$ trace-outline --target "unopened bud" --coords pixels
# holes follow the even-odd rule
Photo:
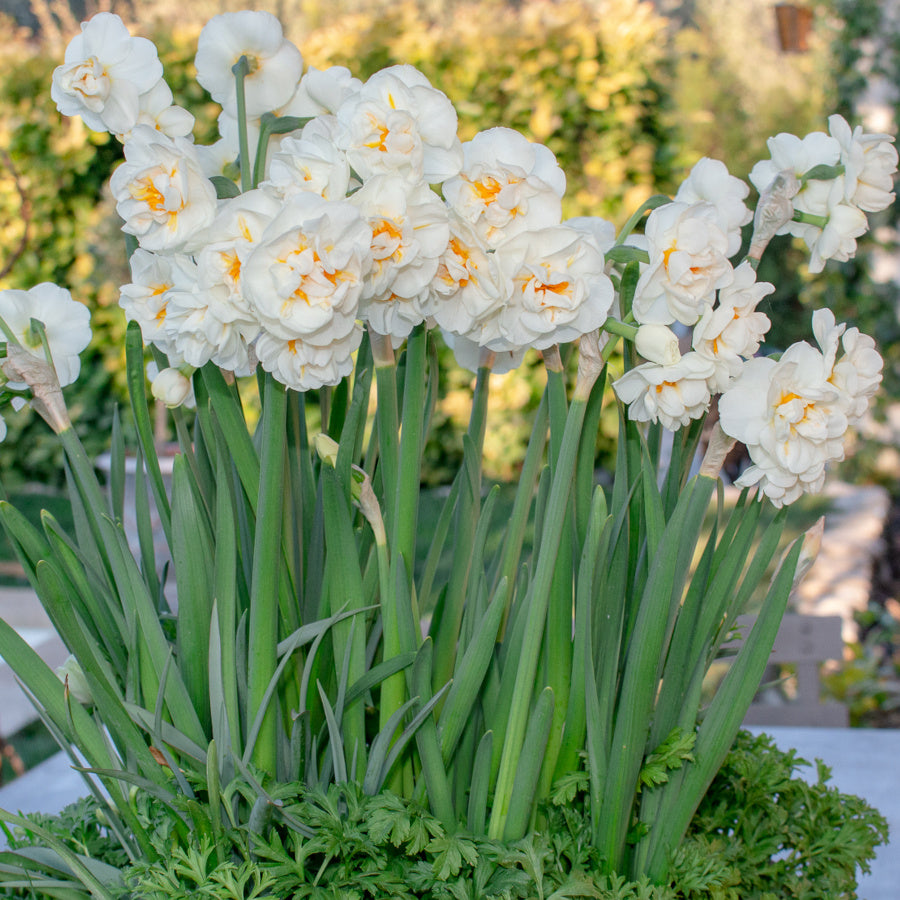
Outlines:
[[[635,338],[635,347],[640,355],[651,362],[665,366],[675,365],[680,361],[681,355],[678,338],[672,330],[665,325],[657,324],[644,324],[639,326]]]
[[[792,585],[795,590],[811,569],[820,552],[824,531],[825,519],[823,515],[803,536],[803,542]]]
[[[70,655],[63,664],[55,670],[57,676],[64,684],[69,695],[80,704],[91,705],[93,700],[85,675],[80,665],[74,656]]]
[[[154,398],[162,402],[169,408],[174,408],[190,402],[193,397],[193,390],[191,380],[177,368],[165,368],[152,380],[151,391]]]
[[[336,466],[337,457],[340,445],[325,433],[320,433],[314,436],[313,443],[316,451],[321,460],[333,468]]]

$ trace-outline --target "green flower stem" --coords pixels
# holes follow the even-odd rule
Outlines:
[[[616,246],[622,246],[627,238],[632,232],[646,213],[673,201],[666,195],[659,195],[654,195],[641,205],[625,224],[617,238]]]
[[[248,721],[253,721],[264,701],[264,696],[277,666],[280,567],[282,562],[281,535],[283,517],[287,391],[268,373],[265,377],[263,414],[260,426],[262,430],[260,484],[252,570],[249,622],[248,657]],[[276,772],[277,727],[275,706],[270,706],[266,712],[254,749],[252,759],[255,765],[272,775]]]
[[[380,537],[376,529],[376,549],[379,572],[383,629],[383,655],[385,660],[392,659],[404,652],[415,652],[419,645],[417,625],[412,606],[412,576],[417,528],[420,468],[425,407],[427,336],[424,327],[418,327],[410,334],[407,344],[403,404],[403,426],[398,449],[396,441],[396,428],[389,420],[386,427],[391,429],[390,451],[397,456],[395,489],[385,488],[385,506],[394,510],[389,520],[392,537],[390,544],[393,568],[388,559],[387,543],[382,526]],[[406,680],[402,673],[389,678],[382,684],[379,720],[381,729],[406,700]],[[389,586],[393,577],[404,577],[410,589],[406,592],[392,591]],[[376,358],[387,360],[386,347],[378,346]],[[388,384],[388,396],[396,400],[396,390],[391,391]],[[376,339],[380,342],[381,337],[373,335],[373,353]],[[376,373],[388,371],[386,366],[382,366]],[[394,780],[400,777],[401,771],[394,772]]]
[[[489,366],[481,366],[478,370],[464,453],[463,467],[460,474],[463,480],[457,510],[454,561],[446,591],[440,627],[435,637],[434,660],[432,683],[435,691],[444,686],[453,675],[469,577],[473,545],[479,514],[481,487],[481,463],[486,423],[490,370]]]
[[[829,221],[828,217],[804,212],[798,210],[794,210],[793,217],[793,221],[813,225],[823,230],[827,226]]]
[[[232,68],[235,77],[236,87],[236,98],[239,144],[241,181],[241,189],[243,193],[253,188],[253,166],[250,158],[245,97],[245,86],[244,81],[249,72],[249,62],[246,55],[242,55]]]
[[[609,316],[601,327],[603,331],[616,335],[624,337],[629,340],[634,340],[638,330],[637,326],[616,319]]]
[[[493,583],[494,590],[504,577],[509,584],[514,584],[515,574],[518,570],[522,547],[529,518],[528,514],[532,504],[535,488],[547,441],[548,401],[547,392],[545,391],[535,415],[531,434],[520,474],[512,511],[509,521],[504,529],[504,541],[502,555]],[[506,620],[509,613],[508,608],[501,629],[501,635],[505,630]]]
[[[395,495],[396,510],[393,522],[392,552],[395,556],[400,555],[411,578],[415,554],[425,407],[424,401],[427,379],[427,336],[424,326],[419,325],[410,335],[407,342],[402,419],[402,430],[399,450],[398,489]]]
[[[581,371],[569,410],[559,458],[553,478],[544,521],[544,528],[533,581],[527,598],[527,618],[501,758],[496,789],[489,827],[489,837],[503,839],[513,787],[530,711],[556,559],[563,528],[568,512],[568,501],[583,421],[591,389],[599,374],[597,369]]]
[[[126,332],[125,343],[128,390],[135,425],[151,490],[166,540],[167,545],[171,546],[172,539],[171,518],[171,509],[156,451],[146,392],[146,381],[144,371],[143,338],[137,322],[130,322]]]
[[[398,492],[399,446],[399,418],[397,388],[397,368],[389,337],[370,331],[371,346],[374,360],[377,398],[376,419],[378,435],[379,468],[385,501],[383,505],[388,533],[392,533],[395,508],[393,501]]]
[[[549,795],[565,722],[572,677],[572,566],[574,518],[570,509],[560,537],[551,585],[546,626],[546,680],[553,693],[552,719],[547,738],[546,751],[541,771],[537,797],[538,801]],[[551,473],[555,475],[558,466],[567,417],[567,403],[564,372],[548,370],[548,390],[550,405],[551,443]]]
[[[101,553],[105,553],[105,543],[96,520],[97,515],[106,515],[107,502],[96,476],[94,468],[74,429],[70,427],[62,431],[58,435],[73,473],[78,490],[82,496],[86,510],[92,513],[89,523]]]

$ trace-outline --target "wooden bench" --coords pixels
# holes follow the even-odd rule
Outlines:
[[[780,666],[791,664],[796,668],[796,693],[792,698],[776,685],[758,693],[744,720],[745,725],[849,727],[849,715],[847,707],[839,702],[821,700],[820,667],[824,661],[843,659],[842,621],[839,616],[823,616],[788,614],[783,618],[770,658],[770,666],[763,681],[776,680],[780,678]],[[738,626],[746,635],[754,621],[754,616],[740,616],[737,621]],[[729,649],[737,649],[741,641],[733,641],[725,646]]]

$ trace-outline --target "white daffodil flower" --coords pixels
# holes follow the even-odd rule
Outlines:
[[[193,292],[197,287],[197,266],[192,258],[184,254],[157,254],[138,248],[132,255],[130,261],[132,282],[120,288],[119,304],[129,320],[136,321],[140,327],[144,341],[153,343],[165,353],[171,356],[172,346],[171,325],[168,314],[168,304],[173,292]]]
[[[745,443],[753,463],[736,482],[741,487],[756,485],[777,506],[793,503],[803,492],[820,490],[824,483],[826,462],[843,458],[843,436],[847,426],[839,390],[828,382],[828,373],[821,353],[803,342],[791,346],[778,362],[770,358],[755,358],[747,362],[733,385],[719,400],[720,424],[726,434]]]
[[[437,271],[431,285],[431,293],[425,310],[445,332],[450,332],[477,346],[481,345],[486,322],[497,317],[503,305],[506,296],[501,286],[496,256],[479,237],[469,223],[450,210],[449,219],[449,241],[441,257]],[[496,327],[489,332],[495,335]]]
[[[713,204],[719,216],[719,226],[728,238],[727,256],[732,258],[741,248],[741,227],[752,221],[753,213],[744,202],[749,193],[749,186],[734,176],[730,175],[725,164],[719,161],[704,157],[692,169],[687,178],[680,186],[675,196],[675,201],[690,204],[704,201]]]
[[[300,192],[312,192],[330,200],[340,200],[346,197],[351,181],[350,167],[345,154],[334,144],[334,132],[338,121],[332,116],[325,115],[314,119],[299,133],[286,136],[271,155],[267,168],[268,178],[260,185],[284,198]]]
[[[605,259],[594,241],[578,230],[562,224],[516,235],[499,246],[496,251],[498,269],[507,299],[497,318],[498,336],[482,342],[492,350],[501,351],[530,346],[540,350],[556,344],[574,340],[586,333],[597,329],[606,320],[615,298],[614,287],[604,271]]]
[[[210,19],[201,31],[195,62],[198,81],[232,118],[237,115],[236,82],[232,69],[242,56],[248,57],[249,71],[244,80],[246,111],[248,116],[256,117],[281,107],[291,99],[302,75],[303,59],[297,47],[284,37],[281,24],[274,15],[261,11],[245,10],[220,14]]]
[[[345,201],[327,201],[313,193],[300,193],[288,199],[277,216],[270,222],[242,270],[243,292],[258,314],[263,327],[253,347],[262,367],[282,383],[294,389],[304,391],[336,383],[353,369],[353,354],[361,342],[362,329],[357,320],[363,280],[371,264],[372,231],[357,209]]]
[[[560,224],[561,218],[561,199],[565,190],[566,179],[553,154],[546,146],[529,141],[513,129],[498,127],[481,132],[463,146],[463,166],[459,175],[448,180],[443,187],[445,199],[454,212],[473,226],[479,236],[492,247],[526,230]]]
[[[251,368],[247,345],[258,335],[260,326],[255,311],[244,297],[242,289],[242,272],[244,264],[270,221],[280,211],[280,204],[276,198],[261,190],[253,190],[223,202],[209,232],[210,241],[197,253],[197,278],[195,290],[170,294],[167,319],[174,347],[186,362],[198,368],[210,360],[220,367],[237,374],[249,374]]]
[[[849,423],[852,427],[858,425],[866,413],[869,401],[875,394],[882,380],[883,361],[875,346],[875,342],[870,336],[860,333],[857,328],[848,328],[842,336],[843,355],[834,366],[831,380],[845,396]]]
[[[124,221],[122,230],[137,237],[142,248],[154,251],[191,251],[202,245],[204,229],[211,223],[216,211],[216,191],[203,172],[193,144],[183,138],[169,138],[147,126],[138,126],[124,146],[125,161],[111,176],[110,187],[117,203],[117,211]]]
[[[50,95],[63,115],[81,116],[87,126],[96,131],[108,131],[117,134],[129,132],[138,121],[140,114],[140,97],[154,87],[162,77],[163,70],[153,43],[143,37],[132,37],[119,16],[102,11],[81,25],[82,31],[67,45],[64,64],[54,70]]]
[[[360,316],[375,332],[401,340],[427,316],[423,306],[449,240],[448,211],[438,196],[424,183],[412,185],[399,176],[379,175],[368,180],[349,200],[359,210],[370,226],[372,266],[364,282],[360,306]]]
[[[692,339],[692,348],[714,364],[715,371],[710,380],[710,389],[714,394],[725,390],[742,369],[744,360],[750,358],[759,350],[760,342],[769,329],[771,323],[765,314],[755,310],[761,299],[776,290],[772,284],[756,281],[756,273],[748,262],[744,262],[734,270],[734,282],[719,291],[717,305],[704,314],[694,328]]]
[[[168,292],[167,309],[167,330],[170,346],[178,357],[197,369],[211,360],[222,368],[240,375],[250,374],[251,370],[247,346],[243,336],[241,325],[247,327],[245,322],[238,323],[234,322],[235,310],[224,291],[203,291],[198,284],[191,290],[172,290]]]
[[[674,431],[703,416],[709,407],[710,397],[708,381],[714,371],[712,363],[695,352],[690,352],[681,356],[680,360],[674,365],[661,365],[651,362],[640,365],[628,371],[612,385],[616,394],[628,407],[628,415],[631,420],[643,422],[658,422],[668,429]]]
[[[243,295],[242,282],[243,267],[268,225],[281,210],[281,204],[277,198],[263,189],[255,189],[221,202],[218,212],[209,230],[209,240],[196,255],[198,270],[198,287],[201,292],[215,294],[217,314],[222,320],[239,326],[246,340],[251,341],[258,329],[258,321],[253,310]]]
[[[640,323],[671,324],[676,321],[686,325],[694,325],[713,304],[716,290],[728,285],[733,280],[733,271],[728,259],[729,240],[721,225],[721,217],[716,207],[707,201],[690,204],[675,202],[656,208],[648,217],[645,230],[650,259],[637,284],[633,306],[635,319]]]
[[[859,420],[880,379],[880,359],[872,344],[854,329],[844,340],[845,356],[835,362],[845,325],[836,325],[831,311],[823,309],[813,315],[813,326],[819,350],[804,342],[791,345],[778,361],[758,357],[747,362],[738,378],[719,400],[720,424],[728,435],[746,444],[753,464],[736,483],[741,486],[756,486],[778,506],[791,503],[805,492],[819,491],[823,485],[827,463],[844,459],[844,438],[851,421]]]
[[[0,291],[0,316],[11,334],[0,333],[0,341],[16,340],[25,352],[42,361],[46,359],[43,343],[30,325],[33,318],[43,323],[47,341],[60,387],[65,387],[77,379],[80,369],[80,354],[91,340],[90,313],[86,306],[73,299],[69,291],[52,283],[44,282],[28,290],[9,289]],[[9,387],[19,390],[25,389],[25,384],[11,379]]]
[[[840,144],[840,161],[845,166],[844,181],[844,202],[866,212],[878,212],[888,207],[894,201],[893,183],[898,164],[898,153],[893,144],[894,138],[886,134],[866,134],[859,125],[852,131],[844,118],[833,114],[829,119],[829,132]]]
[[[279,213],[269,224],[242,268],[243,292],[256,311],[265,329],[285,341],[310,340],[316,347],[327,347],[348,337],[354,329],[364,278],[371,265],[371,230],[356,208],[345,201],[327,201],[313,193],[302,193],[288,199]]]
[[[193,115],[181,107],[173,105],[173,94],[165,80],[161,78],[150,90],[139,97],[139,112],[135,125],[146,125],[170,137],[187,137],[191,135],[195,121]],[[131,138],[134,129],[130,128],[127,132],[115,135],[123,143]]]
[[[365,180],[377,174],[398,174],[413,182],[440,183],[458,173],[462,162],[462,150],[457,135],[457,115],[449,99],[430,84],[425,76],[408,64],[385,68],[371,76],[358,92],[350,95],[335,112],[341,128],[338,140],[353,169]]]

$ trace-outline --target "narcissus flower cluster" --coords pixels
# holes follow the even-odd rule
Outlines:
[[[820,310],[812,321],[820,350],[802,342],[791,347],[778,359],[758,356],[771,322],[757,305],[776,288],[755,278],[759,255],[773,234],[790,233],[805,240],[811,250],[810,272],[821,271],[826,259],[846,260],[856,251],[856,238],[868,228],[865,213],[882,210],[894,199],[891,189],[898,158],[889,136],[854,133],[840,116],[829,118],[830,134],[814,133],[802,139],[782,133],[768,142],[773,159],[757,163],[749,177],[761,194],[750,253],[735,265],[741,242],[740,228],[754,217],[743,203],[750,189],[717,162],[705,159],[696,165],[672,201],[650,212],[641,246],[646,248],[632,304],[637,350],[647,361],[628,370],[613,386],[632,419],[678,429],[705,415],[714,396],[719,395],[720,425],[728,437],[746,444],[752,464],[737,483],[756,486],[778,506],[795,501],[803,492],[821,490],[827,463],[842,459],[847,428],[858,423],[881,380],[882,362],[871,338],[836,323],[830,311]],[[682,334],[686,353],[674,351],[672,327]],[[843,335],[844,355],[836,361],[839,336]]]
[[[218,142],[204,148],[192,142],[190,114],[174,106],[152,43],[131,36],[117,16],[102,12],[83,26],[54,75],[53,94],[61,111],[123,140],[125,159],[110,182],[124,229],[139,244],[131,259],[132,281],[121,288],[121,306],[171,363],[154,380],[154,394],[171,406],[191,400],[191,373],[209,362],[239,377],[261,368],[298,392],[335,384],[349,374],[366,328],[382,354],[399,346],[418,326],[439,327],[462,365],[502,372],[519,364],[528,348],[553,353],[556,345],[605,331],[631,339],[644,361],[628,369],[613,386],[632,419],[676,429],[704,416],[718,394],[724,432],[747,445],[753,462],[740,483],[757,486],[779,505],[821,485],[827,463],[841,458],[846,428],[859,421],[881,378],[881,360],[871,339],[820,311],[813,320],[818,347],[796,344],[778,359],[759,356],[770,319],[757,307],[775,288],[755,278],[759,257],[774,233],[792,233],[810,246],[810,272],[851,256],[871,214],[890,204],[898,156],[888,135],[868,135],[832,115],[827,133],[770,138],[771,159],[756,164],[749,178],[761,195],[755,217],[746,202],[751,189],[717,160],[701,159],[673,197],[652,200],[642,234],[621,233],[600,218],[562,219],[566,179],[551,150],[507,128],[490,128],[463,144],[457,137],[457,115],[450,100],[410,65],[391,66],[361,82],[346,68],[305,69],[302,56],[269,13],[246,11],[215,16],[201,32],[196,59],[198,81],[221,106]],[[55,358],[62,382],[71,380],[71,355],[64,349]],[[12,296],[3,308],[11,329],[22,331]],[[755,222],[749,252],[741,259],[745,227]]]

